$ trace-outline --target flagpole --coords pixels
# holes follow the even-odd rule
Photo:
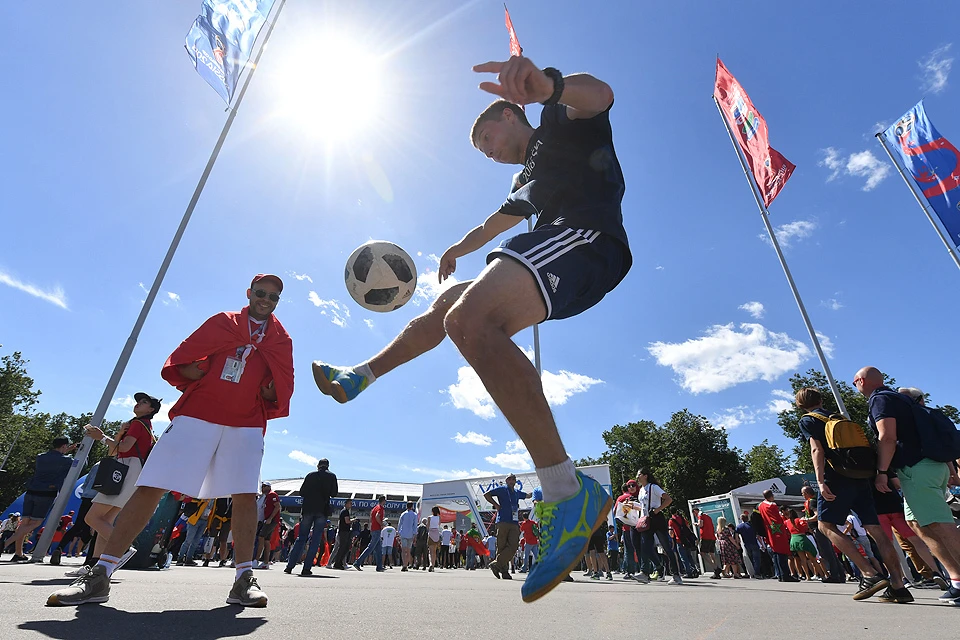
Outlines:
[[[774,232],[773,228],[769,221],[769,214],[757,187],[742,156],[721,106],[714,95],[713,99],[727,131],[730,139],[761,214],[762,219],[778,257],[804,321],[806,327],[828,381],[830,387],[841,414],[849,419],[849,415],[840,394],[838,387],[830,369],[813,326],[810,320]]]
[[[135,347],[137,340],[195,208],[232,125],[244,96],[286,1],[280,0],[274,19],[270,22],[262,44],[247,74],[241,89],[224,125],[166,254],[133,328],[125,344],[90,422],[93,426],[100,426]],[[72,464],[45,523],[43,533],[32,554],[32,562],[41,562],[49,549],[55,530],[55,526],[47,526],[58,520],[62,515],[81,470],[95,441],[86,435],[76,451]]]
[[[935,230],[958,268],[960,268],[960,260],[954,248],[930,214],[928,208],[917,194],[913,185],[906,175],[901,166],[896,160],[887,145],[886,145],[881,133],[876,133],[876,137],[903,179],[905,183],[926,216],[928,220]]]

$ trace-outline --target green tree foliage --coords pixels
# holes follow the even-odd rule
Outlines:
[[[687,500],[725,492],[747,483],[747,471],[739,450],[729,447],[726,432],[715,428],[705,418],[683,410],[672,415],[669,421],[660,426],[647,420],[614,426],[602,435],[608,450],[599,457],[588,459],[609,463],[611,471],[611,479],[615,492],[643,466],[652,470],[659,483],[671,496],[680,508],[685,509]]]
[[[65,413],[53,414],[31,411],[42,392],[33,388],[34,380],[27,375],[26,366],[28,362],[17,352],[1,359],[0,376],[0,461],[10,452],[4,470],[0,475],[0,509],[4,508],[20,495],[34,471],[36,456],[46,451],[54,438],[63,436],[74,442],[80,442],[83,436],[83,426],[90,422],[91,413],[74,416]],[[88,457],[85,472],[105,455],[106,447],[95,444]],[[105,422],[103,426],[105,432],[115,434],[122,422]]]
[[[787,471],[788,461],[788,456],[779,446],[770,444],[765,438],[761,444],[755,445],[748,451],[744,458],[750,483],[781,476]]]

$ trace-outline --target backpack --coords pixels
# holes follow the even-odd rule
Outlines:
[[[920,456],[939,462],[951,462],[960,457],[960,431],[941,409],[926,407],[905,394],[896,393],[910,405],[913,415],[920,446]],[[895,392],[885,392],[886,396]]]
[[[836,413],[827,417],[815,412],[804,414],[825,422],[825,435],[826,445],[825,456],[828,463],[838,474],[855,479],[866,479],[874,477],[877,466],[877,455],[862,426]]]

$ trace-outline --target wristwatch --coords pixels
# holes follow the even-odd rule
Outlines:
[[[564,90],[564,79],[562,73],[555,68],[547,67],[542,70],[543,74],[554,81],[554,90],[551,96],[546,100],[541,103],[545,106],[550,106],[558,103]]]
[[[876,472],[877,475],[888,475],[888,470],[883,470],[877,469]]]

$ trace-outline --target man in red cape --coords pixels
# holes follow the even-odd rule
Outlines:
[[[774,494],[770,489],[763,492],[764,501],[759,504],[757,508],[767,527],[768,540],[775,557],[774,559],[777,564],[780,582],[797,582],[798,580],[791,575],[787,559],[791,552],[789,543],[790,535],[786,529],[785,522],[774,499]]]
[[[49,596],[47,605],[68,606],[109,600],[110,576],[116,568],[117,562],[152,516],[162,496],[169,490],[204,499],[233,497],[232,525],[237,574],[226,603],[265,608],[268,599],[253,576],[252,562],[257,519],[256,501],[267,420],[287,416],[294,385],[291,338],[274,315],[284,284],[276,275],[258,274],[246,292],[250,305],[239,312],[222,312],[208,319],[170,355],[160,374],[183,394],[169,412],[171,423],[153,449],[136,483],[138,488],[116,520],[114,531],[97,565],[71,585]]]

